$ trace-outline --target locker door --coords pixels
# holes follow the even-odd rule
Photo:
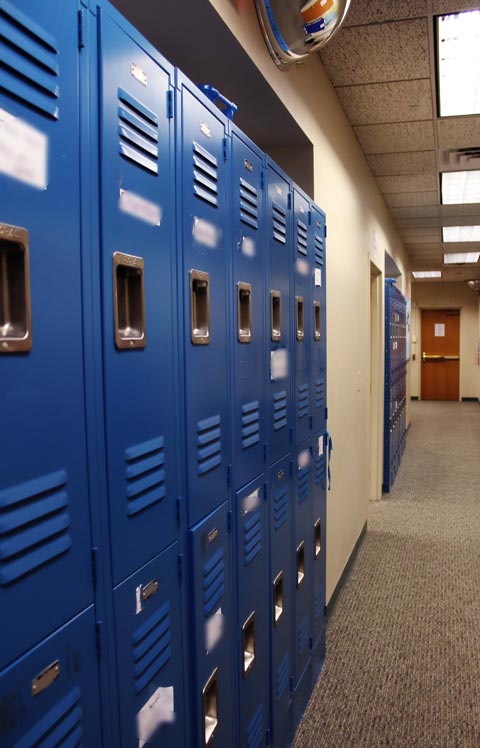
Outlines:
[[[230,597],[232,589],[230,536],[228,526],[228,508],[226,502],[198,525],[190,530],[190,557],[192,565],[191,582],[193,586],[190,597],[191,604],[187,615],[191,621],[194,676],[192,682],[192,702],[194,706],[194,739],[193,744],[210,748],[231,748],[235,743],[236,728],[234,724],[233,695],[234,684],[233,653],[234,648],[232,602]]]
[[[104,12],[100,10],[100,33],[101,237],[101,255],[103,307],[105,412],[113,576],[116,584],[176,538],[176,475],[174,362],[175,358],[172,227],[172,192],[173,126],[167,112],[167,96],[170,89],[172,70],[153,59]]]
[[[312,380],[312,396],[313,429],[315,433],[326,426],[326,395],[327,391],[326,372],[326,242],[325,214],[316,206],[312,204],[312,235],[314,259],[313,276],[313,299],[312,304],[313,320],[312,343],[312,368],[311,372]]]
[[[80,230],[78,40],[77,3],[58,0],[43,4],[33,0],[1,3],[0,24],[0,176],[1,211],[0,240],[0,367],[2,468],[0,475],[0,608],[2,612],[2,634],[0,646],[0,668],[6,666],[93,601],[90,561],[90,533],[85,440],[81,289]]]
[[[267,451],[268,465],[272,464],[289,452],[292,438],[291,367],[291,308],[290,291],[291,245],[292,241],[291,232],[290,183],[274,165],[269,162],[267,170],[266,232],[267,236],[266,271],[267,317],[266,365]]]
[[[196,523],[227,499],[228,466],[230,459],[227,322],[227,248],[226,197],[228,188],[226,161],[226,122],[218,110],[203,97],[194,85],[180,78],[181,127],[178,144],[180,191],[179,231],[183,241],[183,273],[181,277],[184,301],[185,391],[188,490],[189,494],[189,526]]]
[[[235,488],[240,488],[263,471],[265,434],[264,421],[264,378],[260,362],[263,358],[265,341],[263,272],[264,268],[264,237],[265,227],[262,170],[263,166],[261,154],[242,135],[234,130],[232,146],[232,168],[233,172],[232,193],[233,239],[233,281],[231,285],[234,324],[232,337],[233,345],[233,433],[234,455],[233,464]]]
[[[39,746],[102,746],[96,654],[95,624],[93,606],[74,619],[0,673],[0,741],[3,748],[33,748]]]
[[[267,571],[267,540],[266,533],[267,525],[264,475],[236,494],[237,536],[237,612],[236,629],[238,660],[237,678],[239,685],[239,729],[240,741],[239,748],[261,747],[266,745],[269,714],[268,681],[268,629],[269,617]]]
[[[293,673],[292,643],[293,635],[293,578],[292,519],[291,460],[288,458],[278,462],[269,471],[270,564],[270,661],[271,719],[272,744],[277,748],[285,748],[290,744],[291,730],[291,704]]]
[[[312,295],[313,249],[311,239],[310,204],[304,195],[295,187],[293,191],[294,235],[292,260],[293,264],[293,307],[292,316],[294,321],[293,336],[294,364],[294,383],[295,445],[300,445],[310,435],[312,423],[311,392],[311,365],[313,330],[313,304]]]
[[[118,686],[122,747],[128,748],[143,741],[151,748],[180,748],[186,745],[185,726],[185,707],[183,689],[183,653],[178,544],[174,544],[118,586],[114,592]]]
[[[315,470],[313,504],[313,619],[312,677],[314,681],[319,673],[325,657],[325,632],[326,620],[325,616],[326,594],[326,464],[326,433],[316,434],[313,445],[315,457]]]

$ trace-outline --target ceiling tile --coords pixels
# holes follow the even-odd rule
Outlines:
[[[472,217],[475,217],[480,223],[480,204],[464,204],[460,205],[439,205],[440,215],[443,219],[452,218],[459,219],[463,217],[467,218],[471,221]]]
[[[368,125],[358,126],[353,128],[363,150],[367,154],[403,152],[411,151],[432,150],[435,146],[433,120],[426,121]]]
[[[415,175],[429,173],[436,174],[436,160],[435,151],[424,151],[422,152],[382,154],[368,155],[367,159],[375,176],[402,175]]]
[[[421,244],[429,244],[437,241],[441,241],[441,235],[439,227],[435,229],[427,228],[413,228],[411,229],[399,229],[400,234],[406,243],[410,245]]]
[[[437,179],[435,174],[429,175],[418,174],[406,176],[386,176],[376,178],[380,188],[383,193],[409,192],[414,191],[419,192],[424,191],[435,190],[437,183]]]
[[[440,228],[440,220],[438,216],[432,217],[410,217],[396,218],[395,221],[397,228],[402,231],[410,229],[421,228]]]
[[[479,5],[475,0],[433,0],[432,10],[434,15],[439,14],[448,14],[460,12],[473,9],[478,9]]]
[[[395,193],[385,194],[384,198],[386,202],[390,207],[409,206],[436,206],[438,201],[438,195],[437,191],[426,191],[422,192]]]
[[[388,122],[403,122],[428,119],[432,117],[432,105],[430,85],[430,80],[426,79],[419,80],[361,85],[355,86],[341,87],[336,90],[338,96],[352,125],[358,125]]]
[[[476,147],[480,146],[480,116],[467,116],[463,117],[451,117],[437,120],[438,144],[440,149],[464,148],[469,147]]]
[[[364,24],[422,16],[427,14],[427,0],[353,0],[345,22],[345,26],[350,26]]]
[[[394,220],[405,218],[426,217],[437,217],[439,211],[438,206],[434,205],[425,206],[413,205],[415,206],[391,207],[390,211]]]
[[[321,59],[334,86],[429,78],[429,70],[427,19],[417,19],[404,21],[343,29],[321,52]]]

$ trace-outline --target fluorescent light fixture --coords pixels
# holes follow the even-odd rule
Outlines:
[[[453,204],[480,203],[480,170],[473,170],[471,171],[463,171],[445,172],[441,174],[442,204]]]
[[[461,226],[443,227],[443,242],[480,242],[480,225],[475,225],[473,226]]]
[[[438,61],[440,116],[450,116],[476,114],[480,113],[480,10],[475,10],[466,12],[440,16],[437,23],[438,37]]]
[[[415,279],[434,278],[438,278],[442,277],[442,275],[441,271],[412,271],[412,274]]]
[[[444,264],[454,264],[473,263],[477,263],[480,256],[480,252],[472,252],[470,253],[448,253],[444,254]]]

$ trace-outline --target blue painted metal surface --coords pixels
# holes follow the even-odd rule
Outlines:
[[[327,281],[326,270],[326,230],[325,215],[318,206],[311,203],[311,240],[313,244],[313,286],[312,301],[314,320],[312,342],[311,379],[313,429],[314,433],[326,427],[327,415],[327,334],[326,285]]]
[[[389,492],[395,480],[402,458],[406,443],[406,379],[407,373],[406,350],[406,299],[396,287],[394,279],[386,279],[385,284],[385,385],[384,408],[384,447],[383,492]]]
[[[327,437],[325,432],[315,434],[313,441],[314,467],[313,484],[313,575],[313,616],[312,630],[313,634],[312,661],[312,679],[315,680],[321,669],[325,656],[326,601],[326,483]]]

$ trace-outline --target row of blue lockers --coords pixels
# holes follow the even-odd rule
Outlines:
[[[384,404],[384,449],[383,492],[389,492],[395,480],[405,448],[406,440],[406,424],[407,372],[406,349],[407,323],[407,306],[406,299],[396,286],[394,279],[386,279],[385,284],[385,381]]]
[[[162,58],[108,3],[19,0],[0,5],[0,45],[4,64],[0,72],[0,182],[3,188],[0,230],[3,460],[0,493],[0,598],[2,605],[2,638],[0,648],[0,743],[2,747],[101,745],[145,746],[287,745],[324,655],[326,398],[325,217],[320,209],[192,84]]]

